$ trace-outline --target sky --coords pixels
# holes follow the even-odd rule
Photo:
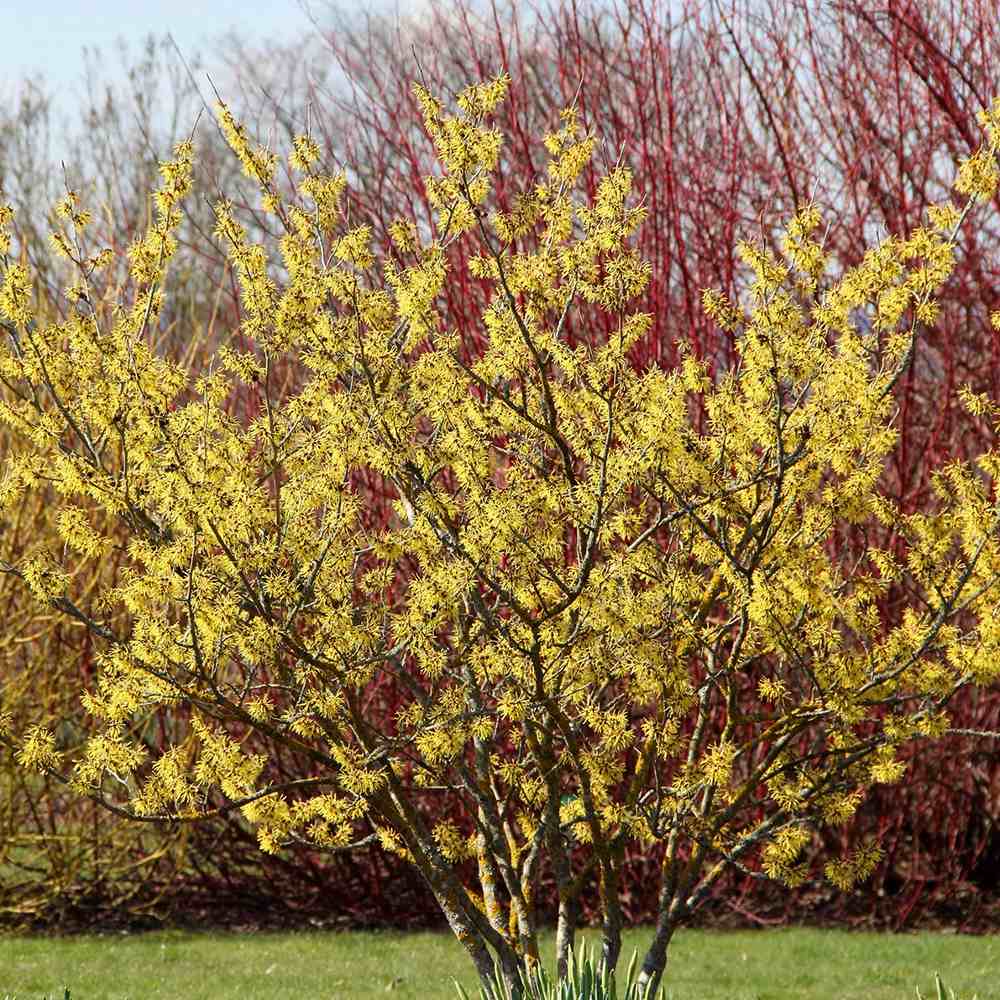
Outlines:
[[[212,70],[212,41],[235,29],[251,43],[255,40],[287,41],[314,31],[313,18],[322,22],[328,8],[406,15],[416,13],[433,0],[319,0],[242,0],[237,4],[219,0],[0,0],[0,99],[8,98],[23,78],[40,72],[56,93],[57,105],[67,109],[78,106],[74,98],[84,81],[84,46],[102,49],[101,68],[113,77],[122,73],[117,41],[122,38],[137,55],[149,34],[161,37],[170,32],[187,60],[200,52],[206,69]]]
[[[222,84],[228,78],[220,58],[213,58],[214,43],[233,30],[252,47],[255,42],[286,42],[316,35],[316,23],[327,23],[331,8],[347,13],[370,13],[409,17],[436,0],[242,0],[239,4],[218,0],[0,0],[0,101],[13,101],[26,77],[41,76],[44,82],[43,92],[53,97],[53,132],[45,146],[57,161],[63,153],[61,124],[77,119],[86,93],[86,48],[91,49],[90,63],[96,70],[100,87],[124,82],[125,66],[138,60],[150,35],[162,40],[169,32],[188,64],[195,64],[200,56],[200,70],[194,74],[204,88],[206,71]],[[124,57],[118,47],[126,42],[128,55]],[[93,50],[101,52],[96,62]]]
[[[170,31],[186,56],[197,50],[208,56],[206,43],[234,28],[252,35],[283,38],[310,28],[309,9],[301,0],[243,0],[237,5],[215,0],[91,0],[0,0],[4,28],[0,35],[0,75],[6,90],[19,78],[40,71],[58,90],[80,87],[84,65],[82,54],[83,46],[98,47],[110,55],[116,69],[115,40],[122,37],[136,50],[150,32],[160,37]]]

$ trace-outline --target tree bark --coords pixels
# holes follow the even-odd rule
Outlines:
[[[669,944],[675,929],[675,924],[672,919],[668,917],[659,919],[654,937],[646,953],[638,980],[639,996],[643,998],[654,996],[659,988],[667,961],[667,952]]]
[[[577,907],[575,898],[568,893],[560,889],[556,938],[556,957],[557,977],[561,980],[567,978],[570,959],[574,946],[577,915]]]

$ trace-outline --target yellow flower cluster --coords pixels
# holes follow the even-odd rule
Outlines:
[[[40,557],[11,568],[35,596],[99,637],[98,677],[84,700],[98,731],[64,760],[54,734],[37,728],[15,736],[21,763],[47,771],[72,766],[75,786],[140,815],[195,816],[219,796],[240,804],[266,851],[297,841],[342,848],[367,824],[385,846],[419,864],[460,931],[464,914],[485,912],[496,933],[528,941],[531,891],[540,856],[567,862],[570,843],[585,845],[610,900],[626,842],[665,843],[667,874],[714,856],[796,884],[806,876],[811,823],[846,824],[872,784],[902,779],[901,744],[943,735],[954,690],[1000,677],[998,512],[988,484],[1000,470],[1000,452],[937,471],[933,507],[903,516],[878,485],[895,441],[893,393],[953,266],[956,232],[973,202],[996,190],[1000,104],[984,115],[989,142],[960,167],[956,188],[970,203],[931,207],[927,227],[881,243],[838,280],[829,277],[818,206],[801,206],[776,250],[740,244],[751,277],[746,297],[704,292],[705,314],[734,335],[738,360],[726,371],[686,351],[677,369],[634,368],[628,357],[652,323],[639,307],[651,272],[630,241],[647,214],[623,163],[598,176],[577,110],[568,108],[549,137],[546,178],[497,209],[490,200],[503,142],[489,122],[510,83],[504,75],[461,92],[456,115],[419,86],[415,90],[442,172],[426,182],[435,217],[429,232],[393,219],[390,248],[377,248],[370,224],[344,224],[344,176],[322,174],[317,143],[297,136],[288,163],[300,180],[286,200],[275,186],[276,160],[220,105],[219,124],[283,231],[276,250],[252,243],[231,202],[216,202],[216,224],[240,285],[244,347],[221,347],[206,371],[160,356],[152,333],[193,169],[190,143],[162,166],[156,221],[128,252],[136,296],[110,310],[50,320],[25,262],[9,260],[11,211],[0,208],[1,418],[21,437],[0,478],[0,514],[43,481],[59,496],[58,531],[73,562]],[[459,341],[445,308],[454,267],[482,284],[481,351]],[[92,603],[75,594],[73,570],[108,555],[117,521],[125,535],[119,581]],[[90,218],[71,193],[58,208],[73,232],[54,234],[55,248],[83,273],[110,260],[80,251]],[[566,321],[582,303],[605,313],[609,335],[569,344]],[[173,745],[150,761],[126,724],[159,714]],[[870,872],[879,855],[874,845],[828,866],[827,877],[845,887]],[[262,746],[285,746],[310,772],[273,786]],[[440,794],[463,804],[463,821],[425,820],[416,803]],[[891,586],[917,597],[897,624],[883,624],[878,603]],[[834,544],[850,524],[864,524],[872,543],[849,559]],[[1000,424],[996,402],[962,391],[970,415]],[[239,419],[229,404],[236,392],[261,403]],[[592,198],[575,191],[584,170],[595,173]],[[130,624],[119,634],[96,617],[105,611]],[[901,556],[884,541],[888,524],[905,543]],[[477,858],[479,889],[458,884]]]

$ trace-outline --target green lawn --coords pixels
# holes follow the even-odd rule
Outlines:
[[[449,935],[394,933],[194,934],[161,932],[138,935],[57,939],[8,937],[0,939],[0,999],[7,994],[21,1000],[62,999],[62,988],[69,985],[74,1000],[350,1000],[366,998],[455,998],[454,976],[473,987],[467,960]],[[1000,937],[978,938],[945,934],[884,935],[798,929],[749,932],[681,931],[672,946],[665,993],[675,1000],[915,1000],[915,986],[932,998],[935,969],[963,1000],[978,994],[979,1000],[1000,1000]],[[637,930],[626,935],[626,955],[649,934]]]

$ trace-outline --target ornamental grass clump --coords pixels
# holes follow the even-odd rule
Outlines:
[[[191,822],[238,809],[269,853],[300,842],[334,852],[376,839],[418,868],[488,989],[497,963],[512,994],[539,968],[537,886],[544,867],[558,886],[556,980],[568,979],[580,894],[594,884],[600,893],[603,974],[615,971],[621,949],[623,852],[634,844],[661,857],[657,922],[635,983],[642,994],[659,987],[670,941],[727,868],[796,886],[813,877],[809,848],[819,829],[847,823],[874,784],[903,780],[900,747],[949,732],[948,702],[962,687],[992,684],[999,673],[997,451],[934,470],[934,499],[907,514],[878,485],[895,438],[893,394],[953,265],[956,234],[975,204],[996,192],[1000,101],[981,116],[988,140],[958,171],[959,204],[940,203],[907,239],[887,238],[837,278],[823,249],[819,207],[804,203],[788,225],[782,255],[748,242],[739,251],[755,278],[742,302],[705,292],[704,311],[737,340],[736,364],[720,368],[686,350],[675,370],[632,367],[628,355],[652,320],[632,307],[651,272],[631,242],[645,215],[623,163],[612,164],[588,199],[575,186],[596,149],[572,107],[544,140],[549,166],[506,212],[490,206],[504,140],[488,121],[508,88],[505,76],[462,91],[455,114],[420,86],[416,89],[441,168],[424,182],[438,214],[426,232],[399,219],[385,248],[341,213],[345,177],[318,172],[316,142],[297,135],[288,162],[296,190],[281,188],[276,153],[256,145],[223,104],[218,122],[279,234],[276,248],[251,242],[224,196],[215,201],[216,229],[241,288],[243,349],[223,344],[203,367],[155,350],[166,277],[192,175],[194,144],[185,141],[162,167],[154,223],[128,251],[130,282],[96,293],[92,278],[115,254],[88,241],[89,212],[68,191],[52,243],[64,262],[73,313],[55,320],[27,263],[2,236],[0,415],[13,434],[0,485],[2,510],[43,484],[57,495],[60,545],[1,567],[40,603],[93,637],[96,670],[79,695],[90,722],[55,727],[4,720],[2,738],[21,764],[135,822]],[[478,348],[458,337],[441,306],[454,246],[485,295]],[[862,881],[881,857],[878,842],[860,842],[821,873],[844,889]],[[566,319],[582,302],[609,315],[610,336],[572,347],[563,338]],[[287,748],[302,772],[269,781],[264,747]],[[77,585],[114,554],[122,561],[114,583],[83,593]],[[909,600],[899,624],[881,620],[877,599],[894,586]],[[968,412],[997,427],[997,402],[964,390]],[[892,531],[896,546],[838,544],[847,527],[863,540]],[[238,418],[226,404],[234,393],[253,394],[260,406]],[[372,478],[391,499],[387,517],[373,517]]]
[[[614,971],[609,971],[595,956],[592,949],[585,945],[569,953],[565,976],[554,980],[543,967],[537,966],[523,973],[516,987],[507,982],[499,965],[495,967],[493,981],[480,989],[480,1000],[549,1000],[642,1000],[654,1000],[651,985],[644,991],[639,990],[636,973],[638,954],[634,950],[620,988]],[[468,993],[456,981],[456,987],[460,1000],[469,1000]],[[657,1000],[663,1000],[664,993],[661,987],[656,994]]]

